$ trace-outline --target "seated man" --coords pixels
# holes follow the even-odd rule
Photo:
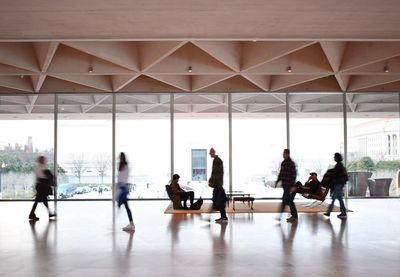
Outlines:
[[[172,193],[175,195],[179,195],[181,200],[185,201],[184,202],[184,209],[188,209],[187,204],[188,197],[190,200],[190,206],[192,206],[194,201],[194,192],[192,191],[184,191],[180,186],[178,183],[180,177],[178,174],[174,174],[170,185]]]
[[[318,195],[321,194],[321,184],[318,179],[317,177],[317,173],[311,171],[309,179],[307,180],[303,186],[302,186],[300,182],[298,182],[297,181],[296,186],[300,192],[301,193],[309,193]]]

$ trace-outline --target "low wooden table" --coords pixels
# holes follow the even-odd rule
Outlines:
[[[248,202],[248,205],[252,211],[253,209],[253,203],[255,199],[254,197],[246,196],[235,196],[237,197],[233,197],[233,210],[235,210],[235,203],[236,201],[240,201],[244,203],[244,202]],[[249,193],[248,195],[250,195]]]

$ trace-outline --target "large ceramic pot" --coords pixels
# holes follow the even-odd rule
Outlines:
[[[391,181],[392,183],[392,178],[374,178],[374,181],[370,187],[370,196],[389,196],[389,192]]]
[[[349,196],[366,196],[366,193],[368,185],[368,179],[372,176],[372,172],[364,171],[358,171],[356,172],[348,172],[349,178]]]

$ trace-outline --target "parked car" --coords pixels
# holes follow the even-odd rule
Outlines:
[[[57,189],[58,193],[58,197],[61,199],[72,197],[74,197],[73,196],[75,192],[75,186],[71,184],[60,184]]]
[[[85,193],[85,191],[83,187],[78,187],[76,188],[74,193],[77,194],[81,194]]]

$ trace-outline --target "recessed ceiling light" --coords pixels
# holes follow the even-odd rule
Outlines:
[[[255,39],[251,40],[254,42],[257,42],[257,40]]]
[[[24,75],[20,75],[20,78],[24,78]]]
[[[93,73],[94,70],[92,66],[89,66],[88,68],[88,72],[91,73]]]
[[[389,71],[389,67],[387,66],[384,67],[384,72],[387,73],[391,72]]]
[[[287,72],[290,73],[292,72],[292,69],[289,65],[286,69]]]
[[[188,72],[191,73],[193,72],[192,67],[190,65],[188,68]]]

